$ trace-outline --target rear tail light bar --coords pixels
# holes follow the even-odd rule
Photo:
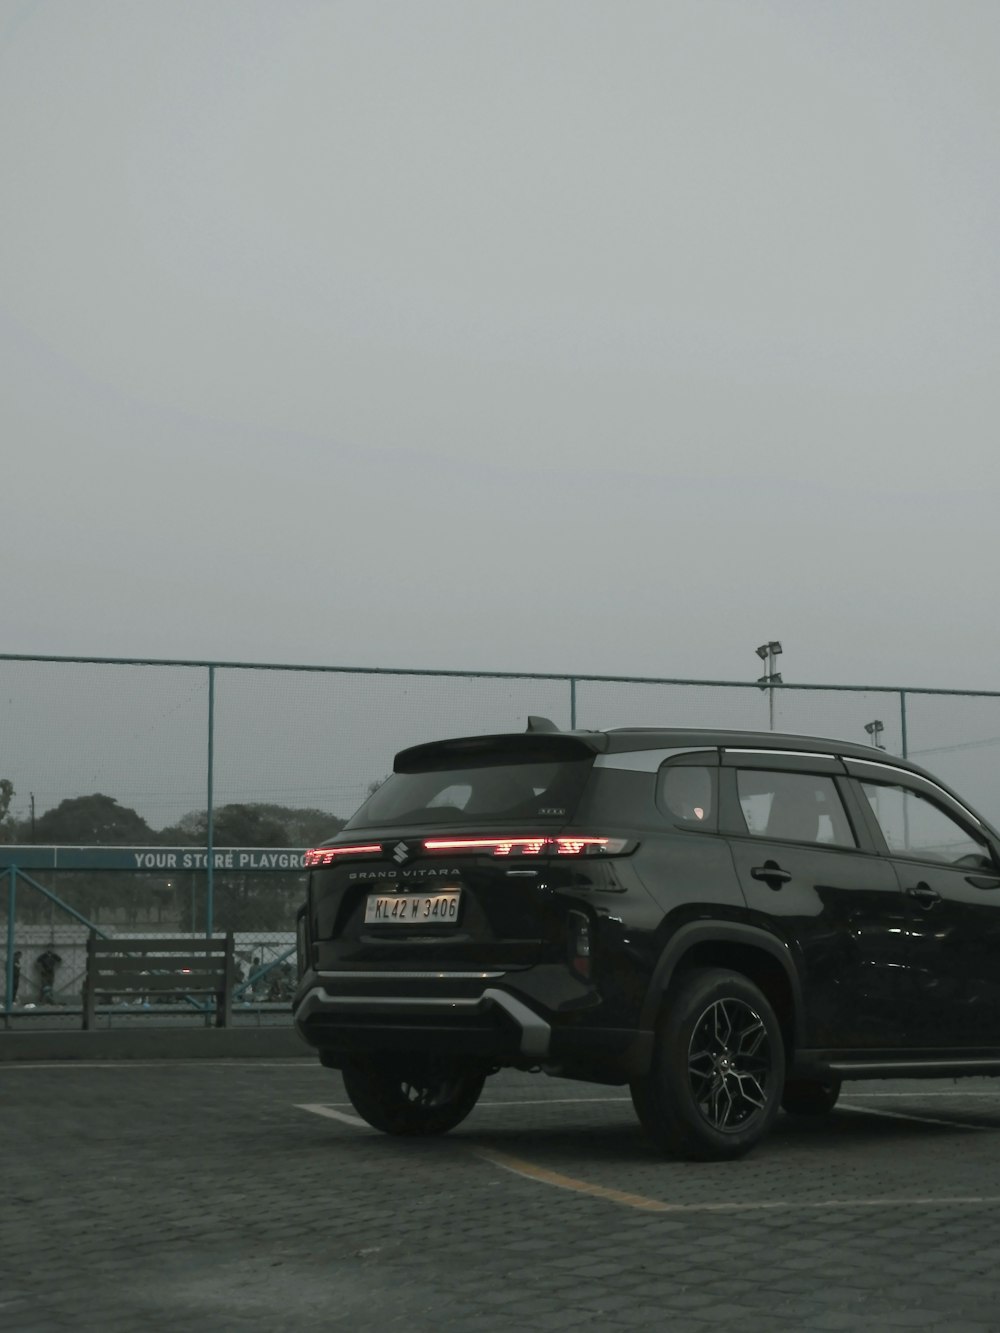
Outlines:
[[[365,845],[349,845],[311,849],[306,852],[305,859],[305,867],[328,865],[343,857],[362,855],[378,855],[382,849],[382,844],[367,844]]]
[[[420,844],[421,851],[429,853],[481,853],[497,857],[542,856],[620,855],[634,849],[635,844],[626,839],[587,835],[570,835],[548,836],[527,835],[507,837],[496,836],[461,838],[439,838],[423,839]],[[328,866],[344,858],[360,856],[379,856],[383,850],[383,843],[342,845],[309,849],[305,855],[305,867]]]
[[[631,847],[627,839],[583,835],[573,836],[556,836],[534,836],[426,839],[423,843],[424,850],[430,852],[480,852],[499,857],[553,855],[569,856],[588,855],[619,855]]]

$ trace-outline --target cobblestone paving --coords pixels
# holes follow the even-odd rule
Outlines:
[[[401,1143],[330,1115],[352,1116],[339,1077],[308,1062],[211,1062],[0,1067],[4,1151],[0,1265],[0,1327],[13,1333],[58,1330],[450,1330],[667,1329],[671,1333],[911,1328],[974,1333],[1000,1329],[1000,1082],[850,1084],[835,1115],[812,1123],[782,1117],[768,1142],[736,1164],[695,1165],[658,1158],[643,1142],[626,1095],[616,1089],[504,1074],[489,1081],[483,1101],[464,1126],[443,1140]]]

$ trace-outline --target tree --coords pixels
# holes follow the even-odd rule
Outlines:
[[[9,779],[3,778],[0,782],[0,842],[11,841],[15,828],[13,821],[8,819],[10,803],[12,798],[15,793],[13,784]]]
[[[251,847],[309,847],[330,838],[343,827],[345,820],[319,809],[287,807],[272,803],[232,803],[215,808],[213,818],[213,844],[218,847],[236,846]],[[183,816],[176,824],[160,831],[156,838],[162,845],[205,845],[207,838],[207,815],[205,811],[195,811]]]
[[[80,845],[148,845],[155,840],[153,833],[146,821],[133,809],[122,806],[113,798],[99,793],[66,799],[43,814],[36,820],[33,842],[41,844]]]
[[[287,845],[294,847],[311,847],[330,838],[344,826],[345,820],[320,809],[287,807],[277,804],[260,803],[248,807],[281,824],[287,835]]]

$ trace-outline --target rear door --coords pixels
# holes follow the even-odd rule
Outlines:
[[[724,780],[729,793],[728,816],[731,850],[752,920],[786,939],[797,959],[803,983],[808,1044],[823,1049],[889,1048],[905,1044],[905,905],[892,868],[874,851],[861,818],[851,817],[845,802],[843,766],[837,758],[804,755],[797,757],[729,751],[724,756]]]
[[[571,819],[590,772],[595,752],[587,744],[567,735],[530,736],[482,737],[418,747],[397,757],[395,772],[379,787],[329,847],[315,850],[310,885],[312,932],[320,967],[357,963],[444,968],[526,967],[565,948],[563,914],[552,894],[552,854],[559,832]]]

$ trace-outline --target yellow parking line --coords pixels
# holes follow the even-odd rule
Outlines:
[[[491,1150],[477,1150],[475,1155],[489,1162],[513,1173],[563,1189],[596,1197],[641,1210],[655,1212],[674,1211],[675,1206],[639,1195],[599,1185],[562,1174],[509,1155]]]
[[[976,1195],[891,1197],[887,1196],[798,1200],[738,1201],[734,1200],[688,1203],[671,1203],[573,1177],[493,1149],[472,1148],[472,1155],[497,1167],[538,1183],[643,1211],[663,1214],[797,1211],[958,1206],[1000,1206],[1000,1195]],[[298,1109],[332,1119],[353,1127],[368,1129],[366,1122],[329,1104],[298,1104]],[[954,1122],[934,1120],[936,1124],[953,1125]],[[862,1114],[868,1108],[849,1108]],[[983,1126],[962,1125],[962,1128],[987,1128]],[[894,1118],[896,1114],[882,1112]],[[897,1118],[916,1118],[901,1115]]]
[[[475,1156],[520,1176],[562,1189],[602,1199],[647,1212],[669,1213],[737,1212],[920,1207],[945,1206],[995,1206],[1000,1204],[1000,1196],[940,1196],[845,1198],[833,1198],[820,1200],[730,1201],[691,1203],[670,1203],[598,1185],[541,1167],[521,1159],[491,1150],[475,1150]]]

